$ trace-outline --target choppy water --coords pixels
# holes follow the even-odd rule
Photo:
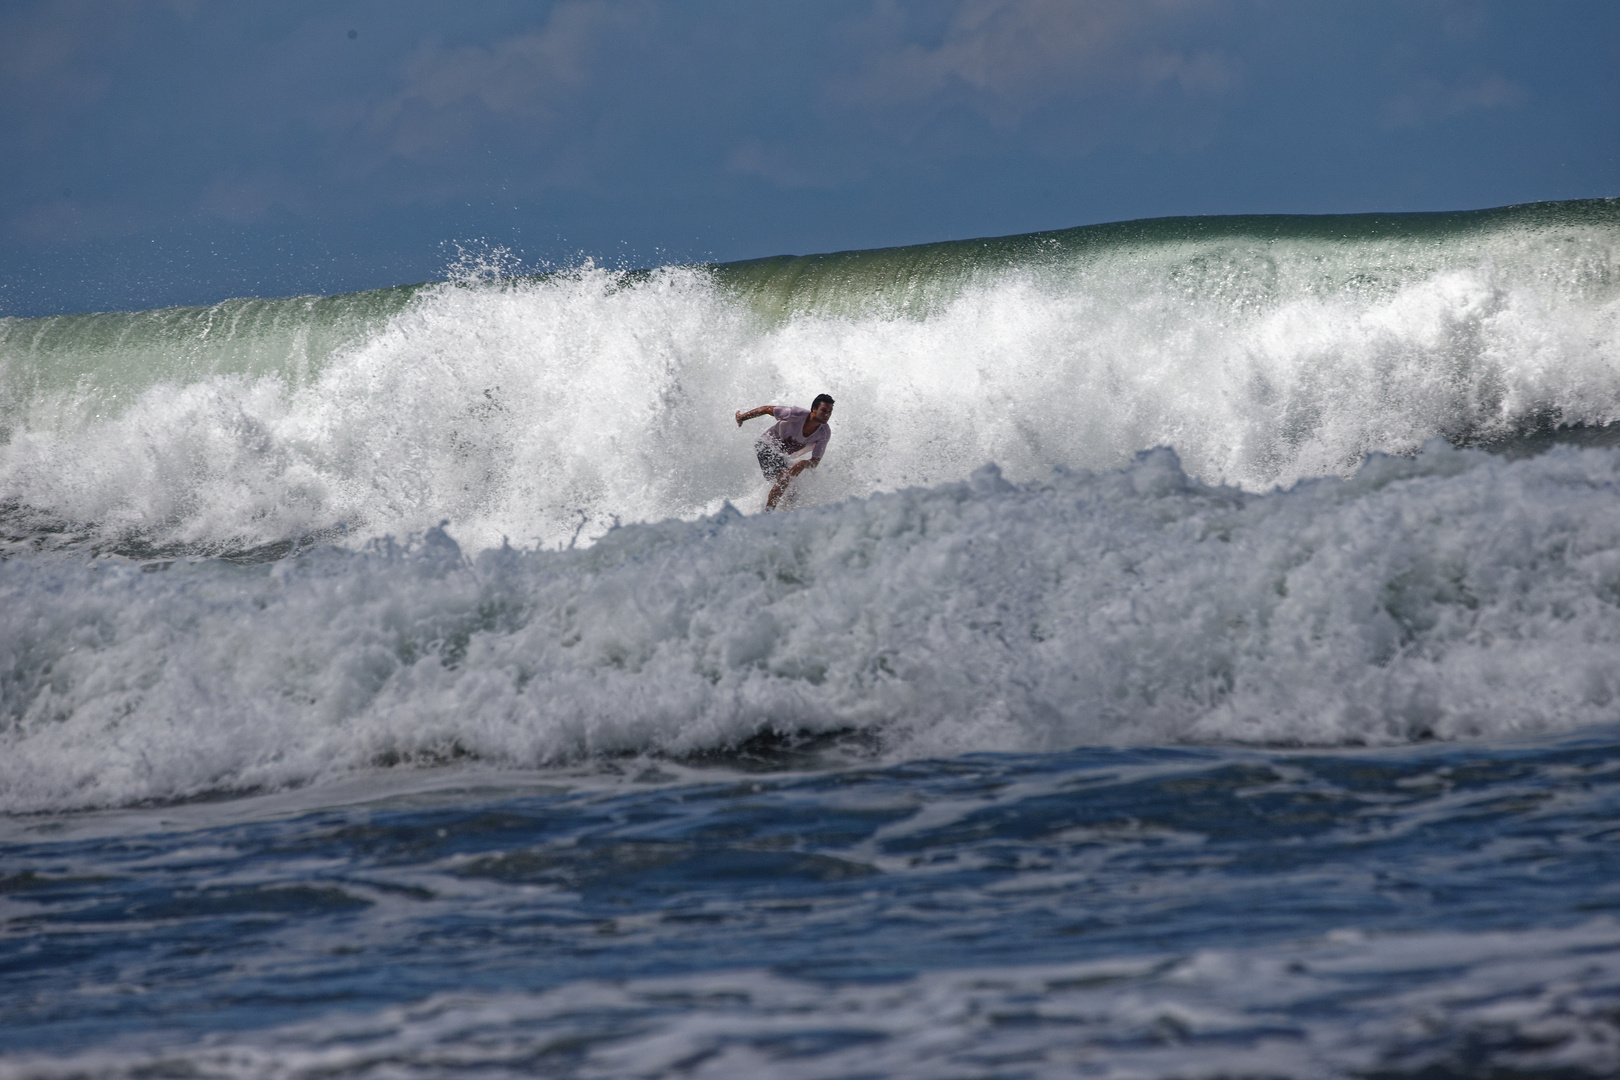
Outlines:
[[[625,274],[598,271],[165,311],[0,322],[0,1076],[1174,1076],[1589,1077],[1620,1073],[1620,831],[1615,825],[1620,697],[1620,363],[1620,203],[1596,201],[1453,215],[1172,220],[916,248]],[[764,491],[733,409],[836,394],[833,444],[790,515],[757,514]]]
[[[1620,765],[1612,726],[1574,739],[1319,754],[1201,748],[974,755],[893,765],[747,774],[736,760],[706,769],[636,759],[585,774],[506,775],[461,767],[329,792],[13,823],[5,846],[3,1075],[11,1076],[1134,1076],[1605,1076],[1620,1068]]]

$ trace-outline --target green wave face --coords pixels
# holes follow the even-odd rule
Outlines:
[[[1214,305],[1242,306],[1308,296],[1358,296],[1371,301],[1440,270],[1477,265],[1483,251],[1511,252],[1514,268],[1532,276],[1550,275],[1575,292],[1613,288],[1616,269],[1615,239],[1620,233],[1620,199],[1594,199],[1461,212],[1334,215],[1256,215],[1162,218],[1001,237],[801,256],[786,255],[719,265],[718,278],[766,317],[785,318],[803,314],[860,315],[879,313],[921,318],[942,310],[968,289],[1020,274],[1077,288],[1141,290]]]
[[[269,299],[231,299],[208,307],[178,307],[137,312],[74,314],[34,318],[0,318],[0,432],[37,401],[54,401],[82,418],[117,413],[153,384],[188,384],[224,376],[249,378],[274,377],[296,387],[317,376],[331,357],[376,333],[407,304],[421,286],[407,286],[328,297],[309,296]]]
[[[592,267],[527,278],[418,285],[343,296],[231,301],[206,308],[0,320],[0,526],[18,543],[39,546],[45,537],[213,551],[318,535],[405,535],[450,519],[471,544],[587,542],[615,523],[756,507],[764,493],[748,444],[762,421],[739,431],[733,411],[831,393],[838,399],[828,460],[802,487],[806,504],[963,479],[989,460],[1019,481],[1066,469],[1116,469],[1146,447],[1172,446],[1193,478],[1257,491],[1351,470],[1369,452],[1409,454],[1435,436],[1463,445],[1519,440],[1569,424],[1590,432],[1620,418],[1620,200],[1589,200],[1464,213],[1159,219],[1010,237],[623,273]]]

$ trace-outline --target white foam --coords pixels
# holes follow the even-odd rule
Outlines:
[[[1432,436],[1485,437],[1541,415],[1597,425],[1620,418],[1620,267],[1611,230],[1505,230],[1432,240],[1178,242],[1119,248],[971,273],[914,312],[887,309],[874,298],[768,319],[708,270],[667,268],[638,279],[589,267],[543,280],[429,288],[369,336],[321,361],[318,377],[211,375],[189,384],[159,384],[117,407],[47,395],[20,407],[0,456],[0,498],[109,535],[198,544],[257,544],[344,525],[354,539],[419,532],[448,517],[469,546],[590,541],[613,523],[711,514],[725,501],[753,510],[764,494],[748,443],[764,422],[739,432],[731,413],[762,403],[805,403],[820,390],[838,397],[833,441],[810,502],[962,479],[990,459],[1016,481],[1037,478],[1053,467],[1116,469],[1145,447],[1173,446],[1194,478],[1256,491],[1352,469],[1365,452],[1410,453]]]
[[[870,730],[892,758],[981,750],[1040,751],[1102,743],[1378,744],[1558,731],[1620,720],[1620,451],[1563,449],[1517,463],[1436,443],[1415,459],[1374,459],[1355,474],[1260,497],[1191,482],[1168,450],[1150,453],[1119,473],[1065,474],[1018,488],[987,467],[966,482],[887,494],[784,515],[745,517],[729,509],[709,519],[619,528],[588,549],[560,552],[492,549],[468,561],[444,533],[429,531],[412,549],[326,550],[264,566],[182,562],[155,574],[127,564],[40,557],[0,562],[0,708],[4,708],[0,806],[12,811],[102,804],[313,781],[384,763],[465,755],[519,769],[620,752],[682,754],[726,748],[761,732]]]

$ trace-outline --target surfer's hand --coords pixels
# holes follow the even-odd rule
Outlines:
[[[745,418],[742,413],[739,411],[734,414],[738,426],[741,427],[744,422]]]

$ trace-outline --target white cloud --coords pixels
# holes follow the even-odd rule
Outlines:
[[[864,166],[852,164],[841,157],[827,154],[823,148],[811,148],[790,143],[749,140],[735,147],[725,160],[725,168],[731,173],[762,178],[782,188],[832,188],[863,179],[868,172]]]
[[[1406,92],[1390,98],[1385,102],[1384,123],[1389,128],[1423,127],[1443,122],[1468,112],[1479,110],[1518,107],[1527,100],[1527,92],[1523,86],[1498,74],[1492,74],[1454,83],[1448,83],[1432,78],[1422,80]]]
[[[966,93],[978,108],[1003,125],[1015,124],[1024,114],[1054,100],[1103,89],[1148,93],[1173,85],[1185,93],[1201,95],[1223,94],[1237,83],[1237,63],[1221,52],[1205,51],[1190,56],[1160,43],[1212,6],[1204,0],[960,0],[941,41],[935,46],[912,43],[874,55],[854,77],[842,82],[831,92],[840,103],[881,109],[911,106],[953,93]]]
[[[92,56],[97,47],[119,47],[122,38],[104,26],[109,21],[95,5],[81,0],[63,0],[9,22],[0,36],[0,83],[7,98],[8,111],[31,111],[96,101],[106,94],[110,81],[105,71],[97,68]],[[99,37],[88,32],[93,27],[105,29]]]
[[[263,219],[273,207],[279,206],[300,213],[308,211],[308,201],[302,187],[287,182],[277,176],[264,174],[233,173],[213,177],[201,192],[197,205],[202,213],[211,217],[238,223],[247,223]]]
[[[1223,53],[1207,51],[1192,55],[1154,50],[1143,56],[1139,64],[1143,83],[1151,88],[1174,82],[1183,92],[1191,94],[1219,95],[1234,87],[1238,80],[1236,63]]]
[[[588,89],[606,53],[643,43],[657,13],[650,0],[576,0],[556,6],[542,29],[509,37],[489,45],[442,46],[437,42],[426,43],[403,64],[404,86],[369,109],[365,126],[382,138],[389,153],[407,158],[464,144],[486,117],[522,122],[537,137],[553,125]]]

